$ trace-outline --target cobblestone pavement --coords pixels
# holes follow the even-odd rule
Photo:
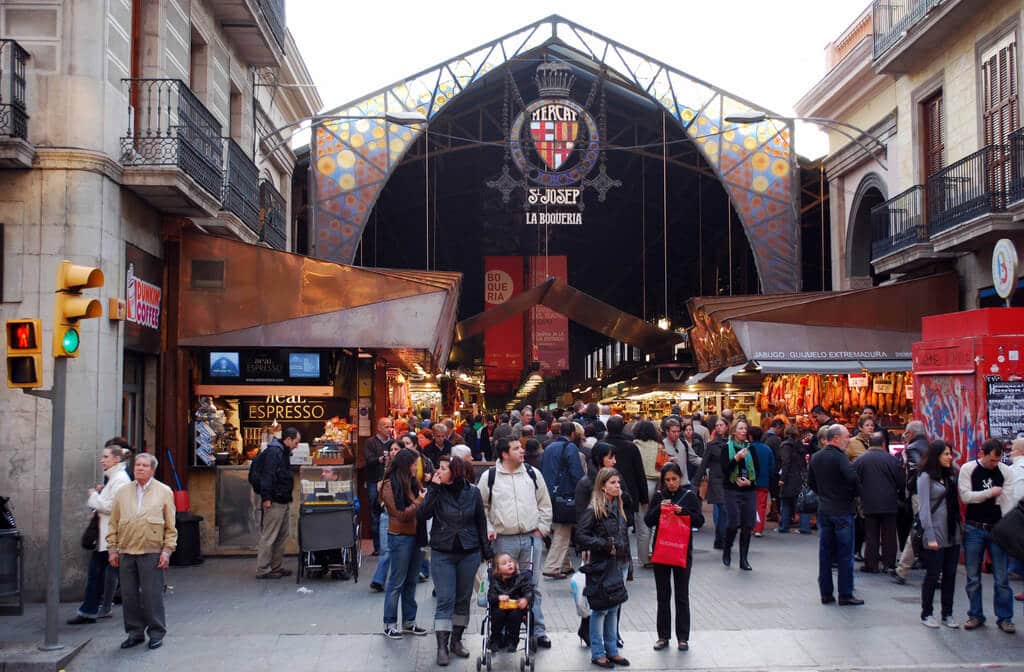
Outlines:
[[[996,629],[991,611],[991,580],[987,576],[984,591],[989,625],[977,631],[928,630],[918,623],[920,572],[905,586],[896,586],[886,577],[856,573],[856,593],[867,601],[863,607],[821,606],[816,589],[817,536],[767,534],[753,541],[751,573],[722,567],[708,530],[697,534],[691,593],[693,631],[690,652],[653,651],[656,600],[652,572],[637,568],[622,615],[623,654],[632,660],[632,669],[823,670],[895,670],[1024,669],[1024,633],[1009,636]],[[368,558],[359,583],[313,580],[303,582],[313,593],[299,594],[294,579],[256,581],[253,559],[212,559],[197,567],[170,569],[167,581],[174,586],[166,601],[169,630],[163,649],[151,652],[141,646],[124,652],[117,647],[124,636],[119,616],[90,626],[61,626],[62,642],[92,639],[68,668],[69,672],[100,670],[246,670],[403,671],[432,669],[435,645],[433,636],[390,641],[381,636],[382,595],[368,592],[368,581],[375,559]],[[594,670],[575,633],[578,623],[566,581],[543,580],[545,618],[555,647],[538,653],[536,670]],[[0,641],[40,641],[43,627],[43,605],[30,605],[23,617],[0,617]],[[419,625],[431,628],[433,605],[430,583],[419,585]],[[960,621],[966,620],[963,571],[957,583],[955,612]],[[496,670],[518,670],[518,660],[507,654],[495,659]],[[453,661],[452,670],[474,670],[473,659]],[[478,634],[468,641],[474,657],[481,645]],[[73,615],[75,605],[64,605],[61,622]],[[473,628],[479,627],[479,610],[474,606]]]

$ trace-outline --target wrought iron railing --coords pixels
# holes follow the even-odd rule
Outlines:
[[[287,235],[286,204],[284,199],[270,181],[263,179],[259,182],[260,204],[261,239],[273,248],[283,250],[287,248]]]
[[[1010,154],[1005,145],[990,145],[946,167],[930,177],[927,182],[928,218],[930,233],[935,234],[980,215],[1005,210],[1007,191],[1010,184],[1011,167]]]
[[[26,77],[25,75],[28,52],[14,40],[4,39],[0,41],[0,136],[4,136],[27,139]]]
[[[236,214],[255,234],[260,232],[260,198],[259,175],[256,165],[236,142],[229,138],[224,138],[224,175],[222,195],[222,209]]]
[[[284,0],[259,0],[259,6],[267,21],[271,31],[280,48],[284,50],[285,38],[285,4]]]
[[[873,56],[876,60],[896,44],[911,27],[927,14],[933,6],[939,4],[940,0],[873,0],[872,6],[873,38]]]
[[[1010,181],[1008,193],[1008,204],[1024,199],[1024,127],[1011,132],[1008,137],[1010,160]]]
[[[876,259],[919,242],[927,242],[929,238],[925,206],[925,188],[921,185],[916,185],[881,204],[871,209],[871,218],[873,235],[872,242],[872,258]]]
[[[177,166],[213,196],[221,198],[223,187],[223,143],[220,124],[183,81],[174,79],[126,79],[130,103],[127,135],[122,137],[121,160],[125,166]]]

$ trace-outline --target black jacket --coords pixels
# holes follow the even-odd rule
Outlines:
[[[691,536],[688,548],[688,559],[687,566],[692,567],[693,539],[693,532],[704,525],[704,518],[699,497],[691,485],[683,485],[674,493],[656,491],[644,516],[644,520],[648,527],[654,529],[652,543],[656,543],[657,537],[657,526],[660,519],[662,502],[667,500],[683,509],[682,515],[690,515],[691,523]]]
[[[756,490],[755,478],[748,476],[750,483],[747,487],[742,487],[733,482],[732,479],[734,472],[738,475],[739,471],[747,461],[738,461],[734,458],[730,459],[728,441],[725,441],[725,445],[721,449],[721,462],[723,474],[723,487],[727,490],[747,491]],[[760,474],[761,465],[752,443],[747,443],[747,449],[753,463],[755,474]]]
[[[860,481],[861,503],[863,513],[867,515],[880,514],[896,514],[905,489],[904,473],[899,460],[891,455],[884,449],[870,449],[855,460],[854,467]]]
[[[416,512],[417,517],[422,523],[433,517],[429,543],[432,549],[443,552],[471,552],[480,550],[484,558],[491,558],[490,546],[487,540],[487,524],[480,491],[473,485],[463,480],[461,484],[445,485],[429,484],[427,493]],[[455,545],[458,538],[458,549]]]
[[[857,474],[845,453],[838,448],[826,443],[823,448],[812,456],[808,471],[808,485],[818,496],[819,501],[818,514],[823,515],[852,515],[855,511],[855,499],[859,492],[859,483]]]
[[[789,438],[782,442],[780,449],[780,470],[779,479],[782,483],[780,490],[780,497],[798,497],[801,490],[803,482],[806,476],[808,447],[797,439]]]
[[[293,476],[290,465],[290,459],[291,451],[276,438],[270,442],[265,450],[268,451],[265,458],[260,475],[260,491],[261,501],[270,501],[276,503],[288,503],[292,502]]]
[[[614,435],[610,434],[603,440],[615,447],[616,469],[620,472],[622,485],[630,497],[632,507],[631,511],[636,512],[641,504],[648,504],[648,496],[647,483],[642,460],[639,449],[633,441],[620,434]]]
[[[575,541],[578,550],[591,550],[591,562],[596,563],[611,558],[614,548],[614,557],[618,562],[623,563],[628,561],[630,552],[627,523],[616,506],[609,506],[609,514],[600,520],[597,520],[593,507],[587,507],[578,520],[575,535]]]
[[[421,450],[422,454],[429,459],[435,470],[439,465],[441,455],[451,455],[451,448],[453,444],[446,438],[442,448],[438,447],[435,441],[431,441],[426,447]]]
[[[510,599],[517,600],[525,598],[531,603],[533,599],[533,587],[530,575],[521,570],[507,580],[502,579],[496,573],[492,573],[487,594],[488,602],[492,608],[498,608],[498,596],[507,595]]]
[[[363,449],[365,461],[364,473],[362,477],[367,483],[375,483],[380,481],[383,477],[385,465],[379,459],[387,454],[387,447],[391,442],[384,443],[376,434],[365,441]]]

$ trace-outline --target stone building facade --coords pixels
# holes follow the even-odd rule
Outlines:
[[[834,289],[858,287],[954,268],[960,277],[960,304],[965,310],[994,304],[990,266],[993,243],[1000,238],[1010,238],[1024,253],[1024,234],[1016,222],[1024,212],[1021,180],[1024,145],[1020,136],[1019,46],[1024,5],[1021,1],[923,0],[898,4],[875,0],[826,49],[827,73],[796,105],[798,115],[833,119],[850,125],[829,129],[830,151],[826,161],[830,201]]]
[[[69,362],[63,505],[63,585],[69,595],[83,591],[87,558],[77,541],[87,520],[86,489],[102,480],[97,453],[107,437],[124,435],[138,448],[166,458],[160,435],[163,388],[161,355],[165,324],[176,309],[159,298],[175,268],[163,265],[168,241],[184,228],[291,250],[291,183],[295,159],[284,136],[273,130],[316,113],[322,104],[286,24],[284,0],[0,0],[0,79],[0,241],[2,245],[1,318],[40,317],[44,325],[44,385],[53,381],[49,342],[56,268],[62,258],[104,270],[105,287],[89,292],[103,302],[104,316],[81,323],[81,356]],[[26,558],[45,558],[49,494],[49,402],[0,388],[0,495],[8,496],[26,540]],[[46,568],[36,561],[27,563],[26,587],[30,597],[42,594]],[[112,319],[107,310],[111,298],[125,303],[126,319]],[[3,123],[11,115],[27,124]]]

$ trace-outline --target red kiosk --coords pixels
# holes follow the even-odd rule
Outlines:
[[[914,380],[913,395],[915,418],[924,421],[930,435],[945,440],[953,449],[960,464],[974,457],[981,443],[988,437],[1014,438],[1024,435],[1024,308],[988,308],[922,317],[922,340],[912,346]]]

